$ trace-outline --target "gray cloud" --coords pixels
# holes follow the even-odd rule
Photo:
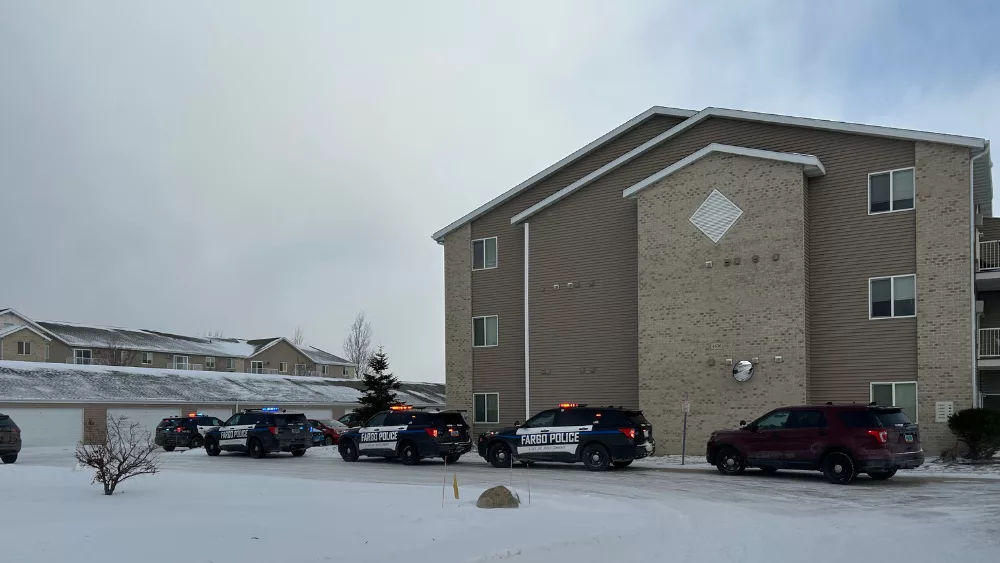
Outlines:
[[[0,280],[0,303],[36,317],[197,333],[219,328],[236,337],[289,336],[300,323],[312,345],[336,352],[356,311],[365,308],[397,374],[407,379],[443,381],[443,295],[441,251],[429,234],[655,103],[697,109],[710,105],[863,121],[989,136],[1000,121],[982,111],[1000,90],[994,68],[961,93],[912,86],[882,104],[861,106],[853,96],[849,65],[865,52],[858,46],[897,6],[885,3],[819,8],[791,2],[645,3],[574,2],[235,3],[35,2],[5,7],[0,23],[0,225],[18,237]],[[825,32],[810,33],[819,20]]]

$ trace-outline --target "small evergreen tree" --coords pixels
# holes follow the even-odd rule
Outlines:
[[[358,401],[360,406],[354,410],[359,414],[362,421],[366,421],[379,412],[386,410],[391,406],[399,404],[395,391],[401,388],[401,384],[395,376],[387,372],[389,365],[388,357],[380,346],[378,351],[371,359],[368,364],[369,371],[363,375],[364,391]]]

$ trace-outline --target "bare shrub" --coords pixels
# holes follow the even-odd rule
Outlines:
[[[78,444],[76,451],[77,462],[96,470],[92,484],[103,483],[104,495],[112,495],[119,483],[135,476],[158,473],[159,468],[157,448],[152,433],[137,422],[130,421],[126,416],[107,416],[107,430],[103,438],[96,439],[93,444]]]

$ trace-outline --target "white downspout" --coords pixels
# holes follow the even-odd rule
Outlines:
[[[977,326],[978,316],[976,312],[976,287],[975,283],[976,269],[976,243],[974,181],[974,166],[976,160],[991,153],[989,142],[987,140],[983,151],[970,159],[970,236],[971,256],[970,265],[972,278],[971,305],[972,356],[972,407],[975,408],[979,406],[980,401],[978,385],[978,352],[979,342]]]
[[[529,332],[529,230],[529,223],[525,222],[524,225],[524,295],[523,299],[524,305],[524,377],[525,409],[525,420],[530,419],[530,362],[529,345],[530,341]]]

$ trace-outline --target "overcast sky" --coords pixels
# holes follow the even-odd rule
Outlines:
[[[309,343],[337,354],[354,314],[365,309],[397,375],[407,380],[444,381],[443,249],[429,238],[433,232],[654,104],[696,109],[717,106],[1000,138],[1000,73],[998,69],[998,9],[990,2],[863,1],[822,3],[797,1],[455,2],[40,2],[6,2],[0,10],[0,221],[6,244],[0,268],[0,304],[36,318],[203,334],[210,329],[244,339],[292,334],[300,324]]]

